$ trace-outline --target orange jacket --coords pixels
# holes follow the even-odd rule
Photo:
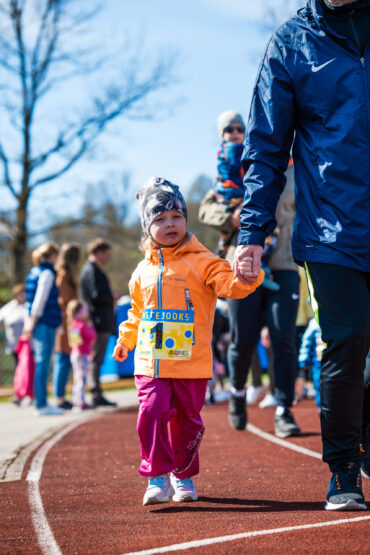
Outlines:
[[[228,262],[219,258],[203,246],[194,235],[190,235],[183,243],[172,248],[155,249],[148,251],[133,273],[129,286],[132,304],[127,321],[120,324],[118,342],[126,346],[130,351],[137,345],[135,356],[135,374],[164,378],[212,378],[212,354],[211,345],[214,316],[217,297],[242,298],[253,292],[262,282],[264,275],[262,270],[253,286],[245,284],[236,278]]]

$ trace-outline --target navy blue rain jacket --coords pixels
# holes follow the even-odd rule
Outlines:
[[[275,217],[276,205],[285,184],[284,172],[287,166],[292,142],[295,173],[296,214],[292,243],[295,261],[326,262],[365,271],[370,271],[370,43],[366,48],[363,57],[352,42],[330,30],[323,17],[319,0],[309,0],[307,5],[277,30],[271,38],[259,71],[253,95],[247,131],[247,141],[242,162],[245,174],[244,183],[246,188],[238,244],[264,244],[265,235],[271,234],[276,224]]]

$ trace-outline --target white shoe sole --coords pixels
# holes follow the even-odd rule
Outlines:
[[[279,438],[285,439],[291,437],[297,437],[301,435],[301,431],[299,430],[292,432],[276,432],[275,430],[275,436]]]
[[[325,510],[331,511],[335,511],[342,510],[340,511],[353,510],[367,510],[367,506],[354,500],[349,500],[345,503],[339,504],[334,504],[327,501],[326,503]]]
[[[173,487],[172,489],[172,485],[168,491],[168,496],[166,497],[160,497],[154,496],[156,495],[146,497],[146,495],[144,495],[143,504],[143,506],[150,505],[154,505],[158,504],[167,503],[170,501],[170,497],[175,493]]]
[[[193,495],[189,494],[184,496],[180,494],[180,495],[175,493],[175,495],[173,495],[172,500],[175,502],[193,502],[198,500],[198,498],[197,494]]]

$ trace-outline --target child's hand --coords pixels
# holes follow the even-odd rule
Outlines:
[[[246,257],[239,261],[238,263],[238,267],[241,274],[244,275],[248,273],[252,273],[253,269],[253,258],[251,257]]]
[[[113,357],[116,361],[121,362],[123,362],[128,356],[128,351],[127,347],[121,344],[117,344],[114,349],[113,353]]]

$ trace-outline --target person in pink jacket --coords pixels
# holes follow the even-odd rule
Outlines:
[[[148,486],[143,499],[143,505],[169,502],[170,495],[175,502],[197,501],[198,497],[192,478],[199,472],[198,450],[204,431],[200,411],[204,403],[208,379],[212,378],[212,332],[217,296],[241,298],[253,292],[263,280],[263,270],[250,287],[236,278],[229,263],[210,252],[187,229],[187,209],[179,187],[162,178],[153,177],[138,191],[144,239],[145,258],[134,271],[129,285],[132,304],[127,320],[120,325],[119,336],[113,355],[119,362],[127,358],[127,352],[135,347],[135,380],[140,406],[137,428],[141,447],[141,460],[139,474],[148,478]]]
[[[89,314],[88,304],[76,298],[68,303],[67,308],[67,319],[69,331],[69,341],[71,349],[71,361],[73,372],[73,411],[77,413],[92,407],[85,402],[85,393],[89,364],[89,358],[92,352],[93,344],[96,338],[96,333],[94,328],[88,320]]]

